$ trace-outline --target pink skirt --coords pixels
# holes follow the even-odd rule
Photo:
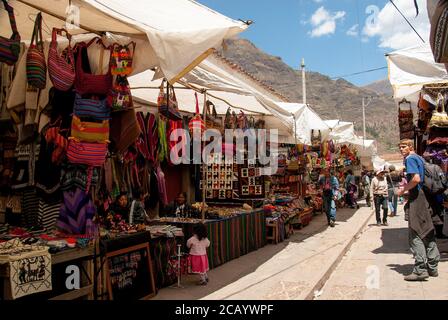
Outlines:
[[[191,255],[189,256],[191,267],[191,272],[194,273],[205,273],[209,271],[209,267],[207,255],[200,255],[202,256],[196,255]]]

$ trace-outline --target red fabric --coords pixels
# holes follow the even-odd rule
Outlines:
[[[48,57],[48,70],[50,78],[55,88],[62,91],[67,91],[73,86],[75,79],[75,65],[73,53],[70,44],[70,42],[66,50],[66,55],[67,59],[58,53],[57,33],[59,33],[64,29],[59,29],[53,28],[52,36],[52,40],[50,46]],[[69,36],[67,32],[67,36],[70,41],[71,36]]]
[[[89,94],[100,95],[107,95],[112,86],[112,81],[113,79],[110,68],[109,69],[107,74],[103,75],[95,75],[84,72],[82,62],[82,55],[87,53],[87,46],[84,42],[77,45],[79,51],[76,62],[76,73],[75,88],[77,92],[81,95]]]
[[[183,126],[182,121],[177,121],[169,120],[169,129],[167,133],[168,149],[169,152],[168,157],[170,163],[171,163],[171,152],[175,153],[174,154],[175,159],[172,159],[178,161],[179,159],[179,153],[181,152],[182,148],[182,144],[178,143],[178,141],[183,141],[184,145],[186,143],[186,139],[185,134],[182,134],[181,138],[178,138],[182,140],[175,141],[171,141],[170,138],[172,132],[178,129],[183,129]]]
[[[191,268],[191,272],[194,273],[205,273],[209,271],[209,267],[207,255],[203,255],[199,256],[195,255],[190,255],[189,257]]]
[[[67,152],[67,156],[70,163],[79,164],[84,164],[90,166],[103,166],[105,162],[106,158],[107,150],[107,144],[81,142],[71,139],[69,142]]]

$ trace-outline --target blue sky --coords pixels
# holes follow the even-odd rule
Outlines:
[[[221,13],[235,19],[252,20],[256,22],[240,35],[248,39],[264,51],[275,56],[280,56],[287,64],[296,69],[299,67],[301,58],[305,58],[307,70],[320,72],[331,77],[335,77],[387,66],[384,54],[399,49],[421,44],[421,41],[395,9],[387,0],[226,0],[199,0],[199,2]],[[394,2],[410,20],[425,40],[429,39],[429,25],[426,9],[426,0],[418,0],[421,14],[415,19],[415,9],[411,0],[394,0]],[[379,80],[387,78],[387,69],[345,78],[356,85],[364,85]]]

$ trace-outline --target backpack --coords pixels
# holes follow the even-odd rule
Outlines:
[[[424,173],[423,190],[428,193],[433,194],[440,194],[444,192],[448,187],[448,183],[447,178],[440,166],[426,162],[422,157],[421,159],[424,165]]]

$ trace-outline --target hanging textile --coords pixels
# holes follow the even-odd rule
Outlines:
[[[38,225],[45,229],[46,232],[51,232],[56,228],[56,224],[59,214],[61,206],[61,202],[57,201],[53,203],[47,202],[43,199],[39,199],[38,218]]]
[[[179,154],[182,150],[182,144],[184,144],[185,146],[186,142],[186,137],[185,133],[182,133],[180,140],[176,141],[171,141],[170,137],[173,131],[178,130],[178,129],[182,130],[184,129],[182,120],[178,121],[174,121],[170,120],[169,123],[169,128],[167,136],[168,144],[168,151],[167,158],[169,163],[177,163],[180,161],[179,157],[184,156],[183,154],[179,155]],[[171,159],[171,154],[173,154],[173,159]],[[178,141],[182,141],[183,143],[179,143]],[[189,145],[184,148],[188,147],[191,147]]]
[[[94,229],[93,218],[96,211],[90,196],[80,189],[76,189],[73,191],[63,191],[63,197],[64,199],[61,208],[57,226],[65,232],[76,234],[94,234]]]
[[[161,165],[159,165],[156,170],[158,184],[158,188],[160,201],[165,207],[168,203],[167,192],[166,188],[165,175],[162,170],[160,166]]]
[[[169,156],[168,151],[168,146],[166,130],[167,122],[160,117],[159,116],[158,123],[158,134],[159,138],[158,143],[158,148],[159,152],[158,155],[158,159],[161,163],[162,162]]]
[[[22,214],[22,221],[21,225],[28,228],[33,227],[38,225],[38,211],[39,199],[35,188],[28,188],[23,191],[22,203],[21,204],[22,210],[21,208]]]
[[[122,154],[132,145],[137,141],[141,133],[141,130],[138,124],[136,115],[134,109],[118,112],[114,112],[112,115],[112,119],[110,122],[110,138],[115,144],[116,149],[118,153]]]

